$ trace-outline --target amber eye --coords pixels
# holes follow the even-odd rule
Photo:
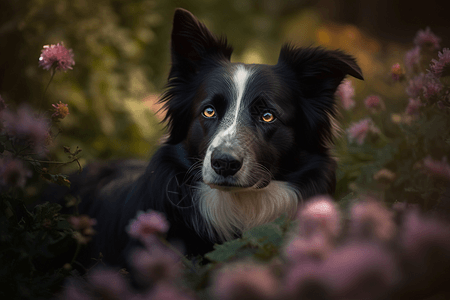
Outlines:
[[[275,118],[274,114],[268,111],[264,112],[261,116],[261,120],[267,123],[270,123],[274,121],[275,119]]]
[[[215,114],[215,110],[214,108],[209,106],[210,107],[206,107],[203,112],[203,116],[207,118],[211,118],[215,117],[216,113]]]

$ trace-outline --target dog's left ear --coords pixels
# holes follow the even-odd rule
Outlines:
[[[296,48],[290,45],[285,45],[281,50],[277,66],[284,65],[293,70],[297,78],[304,86],[309,87],[313,90],[320,92],[320,88],[335,91],[346,75],[350,75],[356,78],[363,80],[362,72],[355,59],[351,56],[339,50],[327,50],[319,47],[315,48]]]

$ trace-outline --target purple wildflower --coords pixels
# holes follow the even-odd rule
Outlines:
[[[340,213],[335,202],[334,202],[332,198],[326,195],[321,195],[309,199],[305,206],[298,211],[297,218],[300,222],[300,233],[302,236],[309,237],[318,232],[322,232],[331,237],[335,238],[339,235],[341,227],[340,224],[341,218]]]
[[[336,96],[341,100],[342,105],[345,110],[349,110],[355,106],[355,102],[353,99],[353,97],[355,93],[351,80],[345,79],[339,86],[336,92]]]
[[[406,115],[415,117],[419,116],[420,110],[419,110],[423,105],[423,104],[419,98],[416,99],[410,98],[407,106],[405,112]]]
[[[427,76],[429,80],[428,79],[423,88],[423,95],[426,100],[431,101],[436,98],[441,91],[443,87],[443,85],[438,81],[432,78],[431,76]]]
[[[404,74],[403,70],[398,62],[391,67],[391,74],[392,78],[394,81],[398,81],[404,78]]]
[[[132,265],[136,272],[136,279],[137,279],[144,284],[153,284],[159,281],[171,281],[177,278],[180,274],[181,266],[180,261],[174,253],[162,247],[162,245],[155,245],[154,243],[152,248],[143,250],[143,249],[136,250],[131,256]]]
[[[327,285],[330,286],[332,294],[334,295],[333,299],[367,299],[367,300],[383,298],[383,293],[391,287],[395,283],[398,273],[395,262],[392,255],[380,246],[371,243],[353,242],[333,251],[323,265],[321,272]]]
[[[421,47],[417,46],[407,52],[404,59],[405,65],[408,71],[411,72],[419,65],[420,61],[420,48]]]
[[[434,76],[439,78],[440,77],[449,76],[450,74],[450,49],[448,48],[444,48],[443,51],[438,53],[438,56],[439,60],[432,59],[432,63],[431,68],[431,72]]]
[[[274,299],[277,293],[278,282],[272,274],[269,268],[265,266],[244,262],[233,264],[224,267],[215,274],[213,285],[213,291],[217,298],[221,300],[260,299]]]
[[[366,118],[358,122],[352,123],[350,127],[347,130],[347,135],[350,142],[355,141],[356,141],[357,144],[361,145],[363,144],[366,137],[369,132],[375,133],[379,133],[380,131],[374,124],[371,118]]]
[[[295,264],[310,260],[317,261],[322,260],[328,256],[332,249],[332,244],[329,238],[325,236],[325,234],[321,232],[318,232],[308,237],[303,237],[297,236],[291,240],[290,239],[289,243],[285,246],[284,251],[286,257],[291,263]]]
[[[416,76],[409,81],[408,86],[406,89],[406,92],[410,98],[416,98],[420,96],[423,90],[424,85],[425,81],[425,75],[422,73],[420,73],[420,74]]]
[[[60,101],[58,104],[52,104],[52,105],[54,108],[54,112],[52,115],[52,117],[54,120],[63,119],[69,114],[69,111],[68,104],[65,104]]]
[[[75,63],[73,57],[72,49],[67,49],[64,45],[62,41],[56,45],[45,45],[39,58],[39,65],[46,70],[48,70],[54,66],[56,70],[61,70],[66,71],[69,69],[73,69],[72,67]]]
[[[30,107],[23,105],[14,113],[9,110],[4,111],[2,115],[6,134],[24,143],[29,143],[35,151],[39,153],[45,150],[46,143],[50,126],[47,120],[43,119],[39,119],[34,116]]]
[[[95,219],[93,219],[86,215],[82,215],[78,216],[72,216],[67,220],[70,222],[74,229],[79,230],[83,230],[87,228],[89,228],[96,225],[97,223]]]
[[[284,295],[278,299],[330,299],[327,297],[328,289],[325,285],[320,270],[321,265],[312,261],[306,261],[296,265],[288,270],[285,278],[282,292]]]
[[[401,258],[405,273],[409,275],[408,279],[410,284],[410,288],[417,289],[418,286],[425,290],[428,289],[438,290],[444,287],[446,280],[448,283],[448,271],[450,267],[450,228],[449,224],[438,220],[424,217],[416,210],[411,210],[406,213],[402,226],[401,235],[399,238]],[[436,284],[441,285],[441,287],[435,286]],[[407,286],[405,290],[410,290]]]
[[[441,161],[435,160],[430,157],[432,156],[427,156],[423,161],[423,167],[425,172],[431,175],[443,178],[450,180],[450,166],[448,162],[446,157],[443,157]]]
[[[383,241],[390,241],[395,234],[396,228],[393,218],[393,213],[378,201],[369,198],[367,201],[358,202],[351,207],[351,221],[349,231],[352,236],[364,238],[376,238]]]
[[[89,282],[92,286],[96,294],[100,295],[102,299],[126,299],[131,293],[129,290],[127,283],[121,274],[117,271],[110,269],[94,269],[91,273],[89,277]]]
[[[24,188],[27,178],[32,177],[32,172],[26,168],[21,160],[16,159],[9,156],[5,156],[7,157],[0,158],[0,186],[11,187],[17,187]]]
[[[436,50],[440,48],[440,43],[441,39],[434,34],[428,26],[425,30],[419,30],[416,35],[414,39],[414,44],[422,48],[425,47],[430,47],[436,49]]]
[[[134,238],[139,239],[142,241],[148,238],[153,236],[158,233],[166,233],[169,228],[169,224],[167,220],[163,214],[156,211],[150,210],[146,212],[142,211],[138,212],[136,219],[131,220],[129,225],[127,227],[127,231],[130,236]]]
[[[161,282],[157,284],[145,298],[136,297],[136,300],[140,299],[145,300],[143,299],[172,300],[191,300],[195,299],[191,292],[185,289],[181,290],[177,287],[169,284],[165,282]],[[133,299],[135,298],[130,298]]]
[[[369,96],[364,100],[364,102],[366,107],[369,111],[373,112],[377,112],[385,110],[385,106],[384,103],[379,96],[373,95]]]

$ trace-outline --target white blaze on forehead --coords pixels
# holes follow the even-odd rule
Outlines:
[[[216,135],[211,144],[212,148],[216,147],[220,144],[224,142],[230,142],[229,139],[231,137],[236,133],[236,128],[238,123],[239,117],[239,113],[242,108],[242,102],[244,93],[248,80],[252,73],[251,70],[246,69],[243,65],[239,65],[234,72],[232,79],[233,98],[230,106],[227,113],[225,114],[224,119],[222,124],[222,128]]]
[[[243,65],[239,65],[233,76],[233,83],[236,93],[236,100],[235,98],[236,108],[235,113],[232,125],[232,127],[236,126],[239,110],[240,109],[243,96],[248,79],[249,78],[251,74],[250,70],[247,70]]]

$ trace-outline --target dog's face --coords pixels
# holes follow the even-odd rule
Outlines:
[[[264,188],[274,179],[279,179],[298,168],[304,153],[327,154],[332,132],[332,119],[335,114],[334,91],[347,74],[363,79],[361,73],[353,58],[338,51],[329,51],[317,48],[302,49],[285,46],[281,51],[279,61],[276,65],[251,65],[229,62],[232,50],[227,44],[225,39],[218,39],[189,12],[179,9],[175,13],[172,37],[172,68],[169,77],[168,89],[163,98],[167,110],[166,119],[169,123],[170,137],[168,142],[174,144],[183,142],[190,157],[201,162],[202,181],[212,188],[227,191],[238,191]]]
[[[267,186],[277,173],[280,159],[294,144],[294,130],[291,125],[294,118],[294,107],[289,100],[290,96],[288,89],[282,85],[274,68],[270,66],[227,63],[212,69],[210,73],[205,77],[199,89],[199,96],[194,99],[194,118],[189,129],[187,141],[188,145],[195,139],[199,139],[192,148],[198,148],[202,162],[202,177],[204,182],[213,188],[235,191],[246,189],[259,189]]]

